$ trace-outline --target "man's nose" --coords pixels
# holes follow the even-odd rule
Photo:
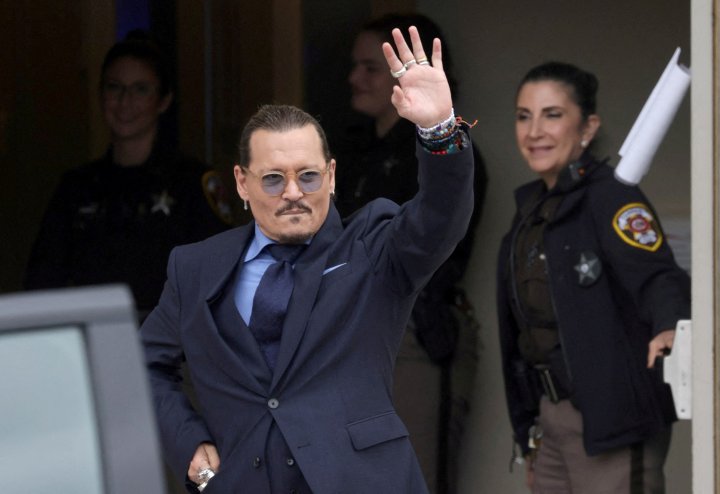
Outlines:
[[[286,184],[283,193],[282,198],[290,200],[296,200],[300,198],[304,195],[302,191],[298,185],[296,176],[286,176]]]

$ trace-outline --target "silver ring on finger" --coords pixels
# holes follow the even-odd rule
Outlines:
[[[397,79],[398,79],[404,75],[407,71],[407,67],[403,66],[397,71],[390,70],[391,76]]]
[[[418,62],[414,59],[412,59],[404,63],[403,67],[407,70],[408,69],[414,64],[415,64]]]
[[[427,57],[423,57],[419,59],[417,59],[418,66],[419,65],[429,65],[429,61],[428,61]]]
[[[215,476],[215,472],[209,468],[205,468],[198,472],[197,478],[200,483],[197,486],[198,491],[202,492],[207,486],[210,480]]]

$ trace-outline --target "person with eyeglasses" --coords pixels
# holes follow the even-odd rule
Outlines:
[[[102,65],[99,97],[103,116],[112,140],[103,157],[65,173],[48,206],[31,253],[25,276],[25,288],[33,289],[120,282],[128,284],[132,290],[141,319],[157,304],[164,280],[165,263],[172,247],[205,238],[228,228],[231,220],[230,205],[220,176],[196,159],[182,155],[163,133],[160,121],[173,102],[172,78],[169,63],[156,44],[142,33],[134,32],[109,50]]]
[[[333,202],[337,170],[343,166],[332,157],[324,130],[313,116],[291,105],[264,105],[248,122],[240,135],[238,164],[233,168],[238,192],[254,219],[248,224],[172,251],[167,268],[168,279],[159,303],[140,327],[165,457],[178,478],[183,479],[191,492],[328,494],[347,493],[427,494],[428,490],[406,428],[394,409],[392,393],[393,366],[411,311],[420,290],[465,234],[473,208],[473,155],[467,128],[454,118],[451,93],[443,69],[440,41],[435,38],[431,53],[425,53],[417,28],[409,27],[409,45],[399,28],[392,31],[395,47],[386,42],[383,47],[386,62],[396,82],[391,99],[399,114],[413,123],[420,188],[414,198],[401,206],[384,198],[372,201],[351,217],[342,220]],[[195,408],[183,393],[179,371],[185,362],[197,396]]]

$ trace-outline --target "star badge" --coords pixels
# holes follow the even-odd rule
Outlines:
[[[175,201],[168,193],[167,190],[163,190],[163,191],[160,195],[154,194],[153,197],[153,205],[151,209],[151,214],[159,211],[163,212],[167,216],[169,216],[171,212],[171,206],[174,205]]]
[[[578,273],[578,283],[582,286],[589,286],[595,283],[601,275],[602,267],[600,260],[593,252],[586,251],[581,253],[579,262],[574,266],[574,270]]]

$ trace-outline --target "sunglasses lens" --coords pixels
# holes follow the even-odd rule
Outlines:
[[[277,173],[270,173],[262,176],[262,187],[265,192],[270,195],[281,195],[285,187],[285,179],[284,175]]]
[[[309,193],[316,192],[320,187],[322,183],[323,178],[323,174],[317,171],[306,171],[299,174],[298,177],[298,184],[300,189],[305,193]]]
[[[310,193],[317,192],[321,187],[323,180],[323,173],[319,171],[309,170],[296,175],[296,182],[299,189],[304,193]],[[269,195],[273,196],[277,196],[282,194],[286,188],[287,182],[285,175],[281,173],[269,173],[261,176],[261,182],[263,190]]]

